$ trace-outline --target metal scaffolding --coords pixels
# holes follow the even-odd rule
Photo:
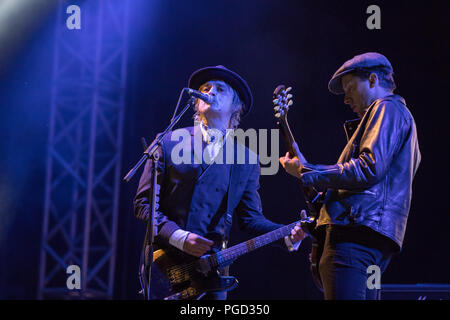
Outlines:
[[[105,1],[85,1],[80,5],[81,29],[69,29],[66,24],[69,14],[65,11],[71,3],[64,1],[59,2],[54,41],[51,102],[48,151],[46,167],[45,198],[41,246],[38,298],[113,298],[119,195],[119,187],[121,180],[121,157],[127,69],[128,21],[129,0],[109,0]],[[69,290],[66,284],[67,277],[66,268],[70,265],[78,265],[81,270],[81,290]]]

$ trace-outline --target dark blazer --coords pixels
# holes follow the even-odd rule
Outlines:
[[[230,230],[233,216],[236,216],[239,227],[252,235],[259,235],[284,226],[270,221],[263,216],[260,196],[258,192],[260,170],[258,158],[253,154],[257,160],[254,164],[247,162],[252,152],[234,139],[234,164],[221,164],[215,163],[208,165],[203,161],[199,164],[200,155],[205,146],[198,127],[190,127],[176,130],[168,134],[163,140],[159,149],[160,155],[160,173],[157,181],[161,184],[159,206],[155,218],[156,233],[155,238],[155,244],[161,246],[167,246],[171,234],[178,229],[194,232],[203,236],[213,233],[223,240],[227,240]],[[136,217],[142,220],[148,220],[152,175],[152,166],[149,160],[144,169],[134,201],[134,210]],[[236,159],[239,152],[245,152],[246,160],[244,164],[237,164]],[[177,159],[172,156],[172,152],[183,157],[191,163],[177,163]],[[199,148],[194,148],[194,140],[195,136],[203,145]],[[226,159],[227,148],[223,146],[223,159]],[[228,143],[234,138],[229,138]]]

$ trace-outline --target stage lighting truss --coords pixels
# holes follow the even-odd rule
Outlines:
[[[129,0],[109,0],[105,1],[85,1],[80,4],[81,29],[70,29],[66,27],[68,1],[60,1],[58,10],[54,44],[53,59],[52,84],[48,152],[46,163],[45,202],[42,231],[38,298],[112,298],[116,255],[119,188],[121,181],[121,155],[127,72],[128,16]],[[69,265],[79,265],[81,273],[81,289],[69,289],[66,283],[69,276],[66,272]]]

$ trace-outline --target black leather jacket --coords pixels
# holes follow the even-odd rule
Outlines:
[[[312,186],[327,190],[317,225],[333,224],[355,226],[362,225],[370,228],[394,241],[400,250],[403,242],[412,194],[412,182],[421,158],[414,119],[407,108],[404,99],[394,94],[374,101],[369,107],[363,118],[346,122],[345,126],[348,142],[338,160],[337,164],[332,166],[305,164],[305,168],[312,171],[302,174],[302,183],[306,186]]]

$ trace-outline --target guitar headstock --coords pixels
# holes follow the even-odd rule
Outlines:
[[[292,98],[292,94],[288,94],[292,90],[292,86],[287,88],[283,85],[278,85],[274,91],[273,96],[274,109],[275,113],[275,117],[281,119],[285,119],[289,110],[289,108],[293,103]]]

